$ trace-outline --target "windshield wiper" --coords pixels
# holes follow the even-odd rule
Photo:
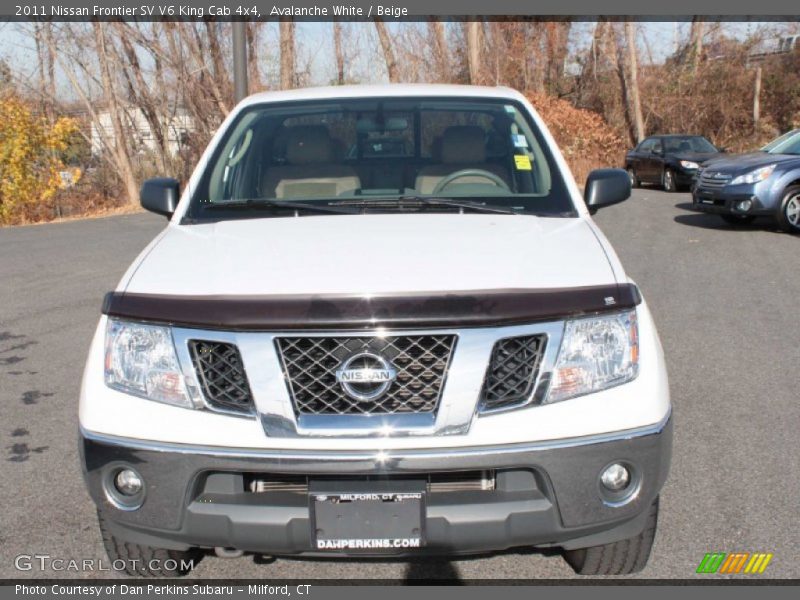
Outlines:
[[[458,201],[446,198],[432,198],[417,196],[402,196],[397,198],[376,198],[372,200],[365,199],[343,200],[331,204],[335,206],[343,206],[365,208],[388,208],[409,209],[423,209],[429,207],[450,207],[489,213],[518,215],[526,213],[512,208],[471,201]]]
[[[206,208],[213,210],[236,209],[251,209],[255,210],[274,209],[286,209],[298,211],[308,211],[337,214],[358,214],[358,211],[349,210],[341,208],[329,203],[303,202],[299,202],[270,199],[249,199],[243,200],[216,202],[205,202],[201,204]]]

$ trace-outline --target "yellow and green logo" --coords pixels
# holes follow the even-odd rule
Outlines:
[[[731,553],[718,552],[714,553],[706,553],[696,570],[697,573],[706,574],[759,574],[763,573],[773,557],[773,553],[753,553],[745,552]]]

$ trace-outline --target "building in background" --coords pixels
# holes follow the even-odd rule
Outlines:
[[[132,138],[132,146],[140,155],[158,151],[157,137],[143,110],[133,105],[129,105],[123,109],[123,126],[127,128]],[[185,108],[175,106],[174,110],[169,111],[170,116],[164,120],[162,125],[168,154],[172,156],[178,155],[186,145],[188,137],[194,129],[194,119]],[[110,109],[104,108],[97,108],[97,119],[92,119],[90,132],[91,152],[93,157],[100,157],[109,148],[114,147],[116,140]]]

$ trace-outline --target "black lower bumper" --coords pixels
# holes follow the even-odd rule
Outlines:
[[[712,214],[750,215],[753,216],[769,216],[773,214],[773,210],[764,206],[763,202],[755,194],[724,194],[718,191],[703,190],[702,188],[693,190],[692,207],[695,210]],[[749,210],[743,211],[737,209],[737,205],[743,201],[750,201],[751,206]]]
[[[307,493],[295,491],[252,492],[246,483],[253,477],[299,476],[313,482],[318,480],[357,481],[362,488],[365,481],[401,479],[425,482],[434,474],[490,470],[495,480],[494,489],[431,491],[426,496],[425,547],[412,553],[475,553],[525,546],[559,546],[569,549],[608,543],[637,535],[645,526],[646,511],[657,496],[667,476],[671,454],[671,421],[667,419],[654,427],[608,436],[523,445],[411,451],[377,455],[373,452],[285,453],[274,451],[225,451],[119,440],[84,432],[81,439],[85,476],[89,491],[115,537],[129,542],[178,550],[190,547],[225,547],[272,555],[319,554],[314,551]],[[137,510],[122,510],[107,489],[120,468],[133,467],[145,481],[144,501]],[[622,462],[632,470],[633,478],[628,498],[611,498],[598,482],[601,471],[612,462]]]

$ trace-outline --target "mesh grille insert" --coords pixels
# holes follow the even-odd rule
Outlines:
[[[431,413],[435,411],[442,391],[456,335],[410,335],[386,337],[289,337],[276,339],[276,344],[295,411],[299,414],[362,414]],[[395,379],[383,394],[371,400],[357,400],[346,393],[336,378],[336,372],[347,358],[362,352],[367,352],[381,356],[388,361],[397,372]]]
[[[189,347],[195,370],[205,398],[208,403],[219,408],[243,412],[250,412],[253,407],[253,400],[240,352],[236,345],[228,343],[198,340],[189,340]]]
[[[495,343],[485,381],[482,407],[486,410],[505,408],[525,402],[530,395],[538,374],[546,342],[545,334],[502,339]]]

